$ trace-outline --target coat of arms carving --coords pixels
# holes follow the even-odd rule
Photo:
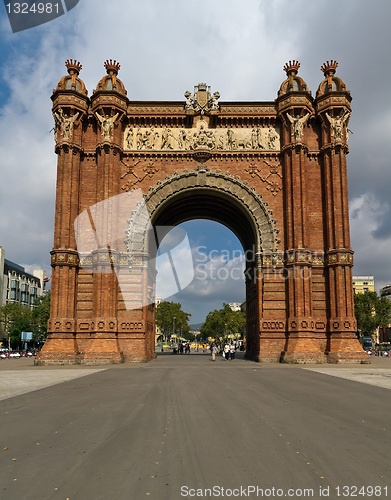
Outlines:
[[[214,92],[212,96],[210,88],[206,83],[200,83],[194,87],[194,95],[190,91],[186,91],[184,95],[185,95],[186,99],[185,109],[200,112],[202,116],[205,112],[219,109],[218,99],[220,98],[220,92]]]

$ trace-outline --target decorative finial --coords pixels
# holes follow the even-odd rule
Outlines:
[[[290,61],[284,65],[283,69],[286,73],[288,77],[289,77],[292,73],[294,77],[298,72],[299,66],[300,68],[300,64],[298,61],[295,60],[291,61]]]
[[[104,63],[104,67],[106,68],[107,74],[116,75],[117,75],[120,68],[120,64],[115,60],[113,60],[109,59],[111,60],[106,60]]]
[[[330,72],[333,76],[334,75],[338,66],[338,62],[333,60],[329,60],[331,61],[328,61],[321,66],[321,71],[324,73],[325,77],[328,77]]]
[[[65,61],[65,65],[67,68],[69,74],[71,75],[75,74],[78,75],[82,68],[82,67],[81,63],[77,61],[72,59],[69,59]]]
[[[332,79],[336,71],[337,65],[338,67],[338,62],[333,60],[330,60],[325,63],[321,66],[321,70],[324,74],[325,78],[329,79],[328,80],[328,86],[330,90],[332,87]]]

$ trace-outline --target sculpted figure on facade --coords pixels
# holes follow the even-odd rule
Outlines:
[[[334,118],[330,116],[327,112],[325,114],[330,124],[332,132],[333,132],[334,138],[337,142],[342,140],[343,128],[346,122],[346,127],[347,127],[350,116],[350,112],[346,109],[345,109],[343,114]],[[348,136],[347,134],[347,138],[348,140]]]
[[[111,141],[113,137],[113,128],[115,120],[118,118],[119,114],[120,113],[116,113],[113,117],[110,117],[106,115],[105,117],[101,116],[98,112],[95,112],[95,114],[101,124],[102,131],[101,135],[103,136],[104,140]]]
[[[279,146],[278,147],[279,139],[280,139],[279,135],[274,128],[270,127],[269,127],[268,131],[267,144],[267,148],[272,150],[276,150]]]
[[[303,130],[304,125],[308,119],[310,115],[310,113],[306,113],[308,114],[302,117],[298,116],[293,117],[288,113],[287,112],[287,116],[292,125],[292,134],[291,134],[294,138],[296,142],[300,142],[302,140]]]
[[[133,141],[134,131],[132,127],[128,127],[126,130],[126,132],[124,140],[125,141],[126,149],[132,149],[133,147]]]
[[[56,112],[53,113],[55,120],[55,137],[57,142],[59,140],[58,135],[58,128],[63,140],[69,141],[73,128],[74,123],[79,116],[79,112],[78,112],[72,116],[66,116],[63,112],[62,108],[60,108],[58,113]]]
[[[161,149],[168,149],[172,150],[176,149],[175,146],[175,142],[176,142],[175,138],[172,133],[170,128],[166,127],[163,129],[162,136],[162,142]]]
[[[185,108],[185,109],[190,110],[191,110],[194,108],[195,102],[195,96],[190,93],[192,92],[186,91],[184,95],[186,99]]]
[[[193,137],[193,141],[192,148],[193,149],[201,148],[214,149],[215,145],[215,138],[212,131],[208,130],[203,122],[200,122],[200,128],[199,132],[195,132]]]
[[[210,103],[210,109],[213,110],[218,110],[219,108],[218,100],[220,97],[220,93],[215,91],[211,98]]]

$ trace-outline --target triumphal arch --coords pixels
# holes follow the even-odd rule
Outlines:
[[[120,65],[111,59],[105,62],[106,73],[90,96],[79,76],[81,63],[69,59],[66,63],[68,74],[61,79],[52,95],[58,163],[54,244],[52,252],[52,299],[48,338],[36,363],[97,363],[148,360],[154,357],[154,289],[157,228],[171,227],[193,218],[207,218],[224,224],[238,236],[246,255],[247,357],[261,361],[310,362],[361,362],[367,359],[356,338],[352,283],[353,253],[350,246],[347,186],[348,123],[351,111],[351,97],[344,82],[336,76],[337,62],[331,60],[322,65],[323,78],[314,97],[298,73],[300,63],[292,60],[284,66],[286,76],[273,102],[226,102],[205,83],[199,83],[179,101],[137,102],[132,100],[118,76]],[[181,284],[182,273],[175,274],[176,283]]]

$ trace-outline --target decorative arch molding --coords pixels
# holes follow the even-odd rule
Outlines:
[[[158,181],[155,186],[151,186],[148,193],[143,196],[150,220],[146,219],[146,210],[140,206],[139,212],[134,214],[127,232],[127,237],[126,241],[129,258],[146,251],[148,247],[147,237],[148,233],[147,226],[154,223],[158,215],[164,208],[167,202],[186,192],[201,190],[206,193],[211,194],[222,195],[227,199],[240,206],[251,221],[255,230],[255,242],[257,254],[275,254],[279,240],[277,235],[279,231],[276,227],[276,221],[272,217],[273,212],[268,209],[268,203],[245,181],[240,180],[239,176],[234,176],[227,172],[223,173],[219,170],[214,170],[204,167],[198,167],[191,171],[186,169],[181,172],[175,172],[173,176],[168,176],[162,181]],[[144,242],[131,236],[136,234],[145,234]]]

